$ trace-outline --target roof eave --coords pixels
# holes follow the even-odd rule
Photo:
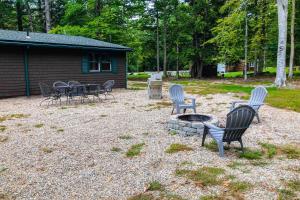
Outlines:
[[[130,52],[134,50],[133,49],[126,47],[122,48],[110,47],[103,47],[79,45],[62,44],[46,43],[28,42],[18,41],[4,40],[0,40],[0,44],[12,45],[21,46],[28,46],[50,48],[62,48],[77,49],[96,50],[102,50],[121,51],[126,51]]]

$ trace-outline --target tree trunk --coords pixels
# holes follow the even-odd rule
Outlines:
[[[295,20],[295,0],[292,0],[292,8],[291,25],[291,48],[290,53],[289,70],[289,78],[292,78],[293,76],[294,59],[295,48],[294,39]]]
[[[156,30],[157,28],[156,33],[156,48],[157,54],[156,52],[157,67],[157,71],[159,74],[160,70],[160,66],[159,51],[159,15],[157,10],[156,21],[157,24],[156,27],[157,25]]]
[[[179,78],[179,45],[177,40],[176,45],[176,76],[178,80]]]
[[[279,32],[278,41],[277,60],[277,71],[276,75],[275,84],[278,87],[282,87],[286,86],[286,75],[285,71],[286,63],[286,54],[287,34],[287,26],[288,6],[288,0],[277,0],[278,14],[278,22]]]
[[[31,10],[30,5],[28,0],[26,3],[26,7],[29,23],[30,31],[33,32],[34,31],[33,28],[33,22]]]
[[[164,19],[163,30],[163,69],[164,73],[163,71],[165,77],[167,77],[167,42],[166,44],[167,30],[166,19]]]
[[[44,0],[44,5],[45,17],[45,21],[46,23],[45,24],[47,34],[50,30],[51,28],[51,21],[50,10],[50,6],[49,1],[51,0]]]
[[[23,18],[22,20],[23,16],[23,12],[21,0],[17,0],[16,3],[16,9],[17,21],[18,31],[23,31]]]

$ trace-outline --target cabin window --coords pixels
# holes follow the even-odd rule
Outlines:
[[[98,53],[91,52],[84,55],[83,54],[82,61],[82,72],[85,73],[99,73],[104,72],[117,73],[117,60],[115,57],[111,57],[111,56],[99,53]]]
[[[111,59],[107,56],[102,56],[100,59],[100,64],[99,62],[101,69],[101,71],[112,71],[111,64]]]

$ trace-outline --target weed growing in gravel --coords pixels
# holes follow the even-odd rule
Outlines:
[[[215,140],[211,140],[209,143],[205,143],[204,146],[205,147],[210,150],[215,152],[219,151],[218,150],[217,144]]]
[[[293,197],[296,197],[296,192],[299,192],[300,190],[300,180],[290,180],[285,183],[285,188],[283,189],[279,189],[278,192],[279,193],[278,200],[282,200],[293,199]]]
[[[237,161],[234,161],[229,164],[227,166],[233,169],[238,169],[243,166],[245,166],[245,164]]]
[[[176,194],[174,194],[165,192],[160,194],[160,198],[157,200],[185,200],[184,198]]]
[[[111,151],[115,152],[119,152],[123,150],[122,149],[117,147],[112,147]]]
[[[146,190],[153,191],[159,191],[163,190],[163,186],[160,182],[156,181],[154,181],[150,183],[148,189]]]
[[[180,166],[190,166],[195,165],[193,162],[189,161],[184,161],[180,163]]]
[[[146,144],[144,143],[141,143],[133,145],[128,150],[126,153],[126,156],[129,157],[133,157],[139,155],[141,153],[142,147]]]
[[[4,142],[8,140],[8,136],[1,136],[0,134],[0,142]]]
[[[143,134],[142,132],[142,135],[147,136],[151,133],[148,132],[144,132]]]
[[[286,185],[287,185],[288,188],[294,191],[298,191],[299,193],[300,189],[300,180],[292,180],[288,181]]]
[[[118,137],[120,139],[128,140],[134,138],[130,135],[123,135]]]
[[[25,114],[12,114],[8,115],[0,116],[0,122],[2,122],[8,120],[17,119],[22,118],[26,118],[30,116],[31,115]]]
[[[60,128],[61,129],[57,129],[57,132],[64,132],[64,129]]]
[[[23,125],[21,123],[17,123],[16,126],[19,127]]]
[[[278,200],[287,200],[291,199],[296,196],[294,192],[290,190],[286,189],[281,189],[279,190],[278,191],[279,195],[278,196]]]
[[[182,151],[192,151],[193,149],[193,148],[186,146],[188,145],[175,143],[173,144],[172,144],[167,148],[165,152],[168,153],[176,153]]]
[[[41,123],[39,124],[34,125],[35,128],[41,128],[45,125]]]
[[[178,134],[177,133],[177,132],[173,130],[169,131],[169,134],[173,136]]]
[[[53,151],[53,149],[46,147],[42,147],[41,150],[45,153],[52,153]]]
[[[277,147],[275,145],[267,143],[259,143],[263,148],[264,150],[263,151],[267,156],[269,158],[273,158],[277,153]]]
[[[300,157],[300,148],[295,145],[291,145],[287,144],[288,145],[285,145],[281,147],[280,148],[283,153],[288,157],[286,158],[293,159],[299,159]]]
[[[214,195],[210,195],[206,196],[202,196],[201,195],[200,200],[217,200],[220,198],[218,196]]]
[[[3,125],[0,125],[0,131],[3,132],[7,129],[7,127]]]
[[[194,181],[197,185],[202,186],[218,185],[220,184],[222,180],[218,177],[223,174],[224,174],[225,170],[221,168],[211,167],[203,167],[196,170],[176,170],[175,174],[178,176],[180,176],[185,177]]]
[[[254,166],[264,167],[265,166],[269,164],[269,163],[263,160],[253,160],[249,162],[251,163],[250,164]]]
[[[3,166],[0,166],[0,173],[5,171],[9,168]]]
[[[101,114],[100,117],[106,117],[109,116],[105,114]]]
[[[153,200],[156,198],[151,194],[140,194],[133,196],[127,199],[130,200]]]
[[[245,149],[245,151],[240,153],[239,156],[240,158],[244,158],[250,160],[261,159],[262,157],[262,152],[258,150],[255,150]]]
[[[229,185],[229,190],[232,192],[243,192],[251,188],[253,186],[250,183],[242,181],[238,181],[234,182],[231,182]]]

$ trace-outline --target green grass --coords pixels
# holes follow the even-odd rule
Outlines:
[[[34,125],[35,128],[41,128],[45,125],[41,123],[39,124]]]
[[[286,158],[293,159],[299,159],[300,157],[300,148],[298,146],[294,145],[285,145],[281,147],[280,148],[283,154],[284,154],[288,157]]]
[[[145,144],[146,143],[141,143],[133,145],[128,150],[126,153],[126,156],[129,157],[133,157],[138,156],[141,152],[142,149]]]
[[[150,191],[160,191],[164,189],[162,184],[161,183],[157,181],[154,181],[150,183],[148,189]]]
[[[61,129],[57,129],[57,132],[64,132],[64,129],[60,128]]]
[[[31,115],[25,114],[10,114],[8,115],[0,116],[0,122],[2,122],[8,120],[16,119],[25,118],[29,117]]]
[[[130,135],[124,135],[117,137],[120,139],[127,140],[132,139],[134,138]]]
[[[264,153],[266,154],[268,158],[273,158],[277,153],[277,147],[275,145],[267,143],[259,143],[263,148],[264,149]]]
[[[0,134],[0,142],[6,142],[8,140],[8,136],[1,136]]]
[[[2,125],[0,125],[0,132],[4,132],[7,128],[6,126]]]
[[[263,155],[261,151],[257,150],[255,150],[245,149],[243,153],[242,151],[239,155],[240,158],[244,158],[250,160],[252,160],[261,159]]]
[[[118,152],[122,151],[122,149],[117,147],[112,147],[111,151],[114,152]]]
[[[231,163],[226,166],[230,167],[232,169],[238,169],[243,166],[245,166],[245,164],[237,161],[232,161]]]
[[[286,189],[281,189],[277,192],[279,193],[278,200],[289,200],[296,196],[294,192],[290,190]]]
[[[52,153],[53,151],[53,149],[48,147],[42,147],[41,150],[45,153]]]
[[[128,200],[153,200],[156,198],[151,194],[139,194],[134,196],[133,196],[127,199]]]
[[[182,151],[191,151],[194,149],[190,147],[188,147],[188,146],[184,144],[175,143],[173,144],[172,144],[167,148],[165,152],[168,153],[173,154],[171,153],[176,153]]]
[[[150,77],[151,76],[145,73],[139,73],[135,74],[130,74],[127,76],[128,80],[133,80],[137,81],[135,80],[143,81],[147,81],[148,77],[149,79]]]
[[[210,150],[216,152],[218,152],[218,148],[217,144],[215,140],[211,140],[209,143],[205,143],[204,146],[205,147]]]
[[[207,186],[218,185],[223,181],[218,177],[223,174],[224,174],[225,170],[221,168],[211,167],[203,167],[196,170],[183,170],[177,169],[175,173],[178,176],[185,177],[189,179],[202,186]]]
[[[203,95],[211,94],[224,93],[240,93],[244,94],[244,99],[248,99],[257,82],[252,82],[226,83],[222,83],[210,81],[196,80],[191,80],[189,81],[186,80],[182,81],[174,81],[174,83],[181,84],[185,86],[185,90],[187,93]],[[273,87],[267,87],[268,95],[266,99],[266,103],[274,107],[286,109],[295,111],[300,113],[300,89],[281,89]],[[258,82],[259,83],[263,83],[270,86],[270,83]]]
[[[229,185],[229,190],[233,192],[244,192],[251,188],[253,186],[250,183],[242,181],[238,181],[234,182],[231,182]]]

